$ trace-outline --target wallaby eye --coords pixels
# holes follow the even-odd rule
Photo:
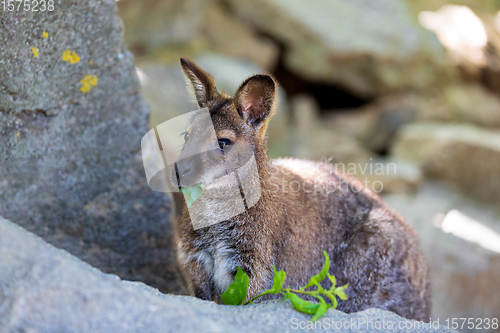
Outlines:
[[[189,135],[190,136],[188,132],[187,131],[183,133],[184,135],[184,139],[186,143],[189,139]]]
[[[221,138],[223,139],[218,139],[219,150],[220,148],[223,151],[228,151],[232,144],[233,144],[231,140],[226,138]]]

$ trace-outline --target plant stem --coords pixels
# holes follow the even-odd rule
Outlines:
[[[298,290],[287,288],[281,290],[287,292],[292,292],[298,294],[302,294],[312,296],[314,296],[318,294],[318,291],[304,291]]]
[[[309,295],[310,296],[314,296],[318,294],[318,291],[304,291],[287,288],[282,289],[282,292],[291,292],[299,294]],[[251,303],[256,299],[263,296],[269,294],[265,292],[262,293],[257,295],[253,297],[249,300],[243,303],[243,305],[246,305]]]
[[[268,293],[264,292],[262,293],[257,295],[253,297],[249,300],[243,303],[243,305],[246,305],[252,303],[254,300],[267,294]]]

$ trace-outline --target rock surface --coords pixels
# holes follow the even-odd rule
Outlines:
[[[271,301],[243,307],[225,306],[185,296],[164,295],[142,283],[123,281],[113,275],[104,274],[65,252],[57,249],[12,223],[0,217],[0,313],[0,331],[6,333],[29,332],[51,333],[86,332],[223,332],[280,332],[293,330],[300,325],[307,327],[309,316],[295,311],[288,302]],[[348,326],[361,320],[370,321],[372,326],[364,324],[352,330],[359,332],[454,332],[443,327],[425,328],[417,322],[404,319],[391,312],[371,309],[359,313],[347,314],[331,309],[320,322],[324,326],[314,331],[327,332],[333,330],[324,325],[334,325],[338,322]]]
[[[500,195],[500,175],[498,167],[500,163],[500,134],[496,131],[491,131],[471,125],[459,124],[415,123],[404,127],[400,132],[392,149],[394,156],[420,165],[424,174],[432,178],[444,180],[458,185],[469,194],[490,202],[498,202]]]
[[[418,100],[413,93],[403,93],[402,94],[386,95],[360,108],[331,112],[325,117],[328,124],[331,128],[344,134],[355,138],[365,147],[376,152],[384,151],[392,142],[397,131],[404,125],[413,121],[417,118],[418,110]]]
[[[393,0],[375,3],[369,0],[342,1],[318,0],[305,2],[298,0],[262,0],[250,2],[243,0],[232,0],[228,2],[236,14],[275,39],[285,47],[284,62],[289,69],[312,81],[338,84],[360,95],[372,95],[401,89],[407,87],[420,88],[436,82],[448,76],[444,51],[434,35],[425,30],[418,24],[415,16],[404,1]]]
[[[314,99],[306,95],[298,95],[291,102],[293,113],[293,127],[286,133],[288,141],[291,142],[292,149],[289,154],[302,158],[317,160],[331,160],[335,162],[346,163],[368,163],[371,154],[369,150],[360,145],[356,139],[342,133],[325,125],[324,121],[320,116],[318,107]]]
[[[469,123],[483,127],[496,129],[500,128],[500,99],[497,94],[493,93],[484,87],[478,84],[457,84],[445,86],[431,94],[422,93],[420,99],[417,103],[418,115],[418,119],[422,121],[448,122],[457,123]]]
[[[180,2],[167,0],[121,0],[118,4],[120,15],[124,21],[127,28],[125,39],[129,48],[136,54],[149,56],[154,53],[154,58],[159,57],[170,62],[176,62],[180,56],[210,50],[219,53],[252,61],[268,70],[275,65],[278,55],[278,47],[268,40],[259,37],[251,27],[242,23],[239,19],[229,12],[222,2],[211,0],[189,0]]]
[[[140,86],[136,76],[132,55],[125,49],[122,39],[122,21],[118,18],[115,0],[92,0],[88,1],[55,1],[54,11],[34,12],[0,12],[0,127],[0,214],[104,271],[115,273],[128,279],[144,281],[165,291],[180,292],[182,288],[178,282],[168,218],[169,202],[163,194],[151,192],[146,183],[140,152],[140,139],[148,130],[149,109],[139,93]],[[85,92],[81,91],[81,81],[88,74],[95,77],[96,86]]]
[[[203,20],[203,13],[206,9],[209,1],[205,0],[169,1],[147,0],[138,1],[132,0],[122,0],[118,5],[120,10],[119,15],[126,23],[127,31],[126,38],[128,46],[135,52],[141,54],[161,47],[170,43],[179,43],[188,42],[195,38],[201,27]]]

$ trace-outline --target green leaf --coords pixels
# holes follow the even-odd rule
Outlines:
[[[337,308],[338,304],[337,300],[335,296],[329,293],[326,294],[326,295],[330,300],[332,304],[331,307],[335,309]]]
[[[319,274],[312,276],[309,281],[305,287],[306,288],[310,287],[316,284],[321,282],[327,275],[328,271],[329,271],[330,263],[329,257],[326,251],[323,251],[325,258],[325,262],[322,269]]]
[[[337,295],[340,299],[345,301],[346,299],[347,301],[348,297],[343,291],[339,292],[338,291]]]
[[[246,298],[248,293],[249,280],[249,276],[238,266],[234,280],[224,293],[220,296],[224,304],[229,305],[241,305]]]
[[[314,315],[317,311],[320,305],[319,303],[313,303],[304,300],[297,295],[293,293],[289,292],[287,292],[284,297],[290,300],[292,305],[296,310],[309,314]]]
[[[333,292],[335,294],[342,300],[347,300],[348,298],[349,297],[345,294],[344,290],[348,288],[348,284],[344,285],[345,286],[335,288]]]
[[[332,290],[334,289],[336,284],[336,280],[335,276],[331,275],[328,273],[327,275],[332,284],[332,288],[331,286],[330,291],[334,291]]]
[[[188,209],[194,202],[202,193],[203,189],[203,184],[199,184],[191,187],[185,188],[180,188],[181,193],[183,193],[188,197],[187,204]]]
[[[286,272],[282,270],[278,272],[275,265],[273,265],[274,274],[273,281],[272,289],[266,291],[270,294],[277,294],[282,291],[281,290],[283,285],[286,278]]]
[[[326,303],[324,299],[320,296],[316,296],[320,301],[319,307],[317,308],[316,312],[311,320],[311,321],[315,321],[322,317],[327,311],[329,309],[330,305]]]

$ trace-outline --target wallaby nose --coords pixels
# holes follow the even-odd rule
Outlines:
[[[182,165],[179,171],[180,175],[184,177],[190,174],[192,170],[191,165],[187,163],[185,164],[187,165]]]

